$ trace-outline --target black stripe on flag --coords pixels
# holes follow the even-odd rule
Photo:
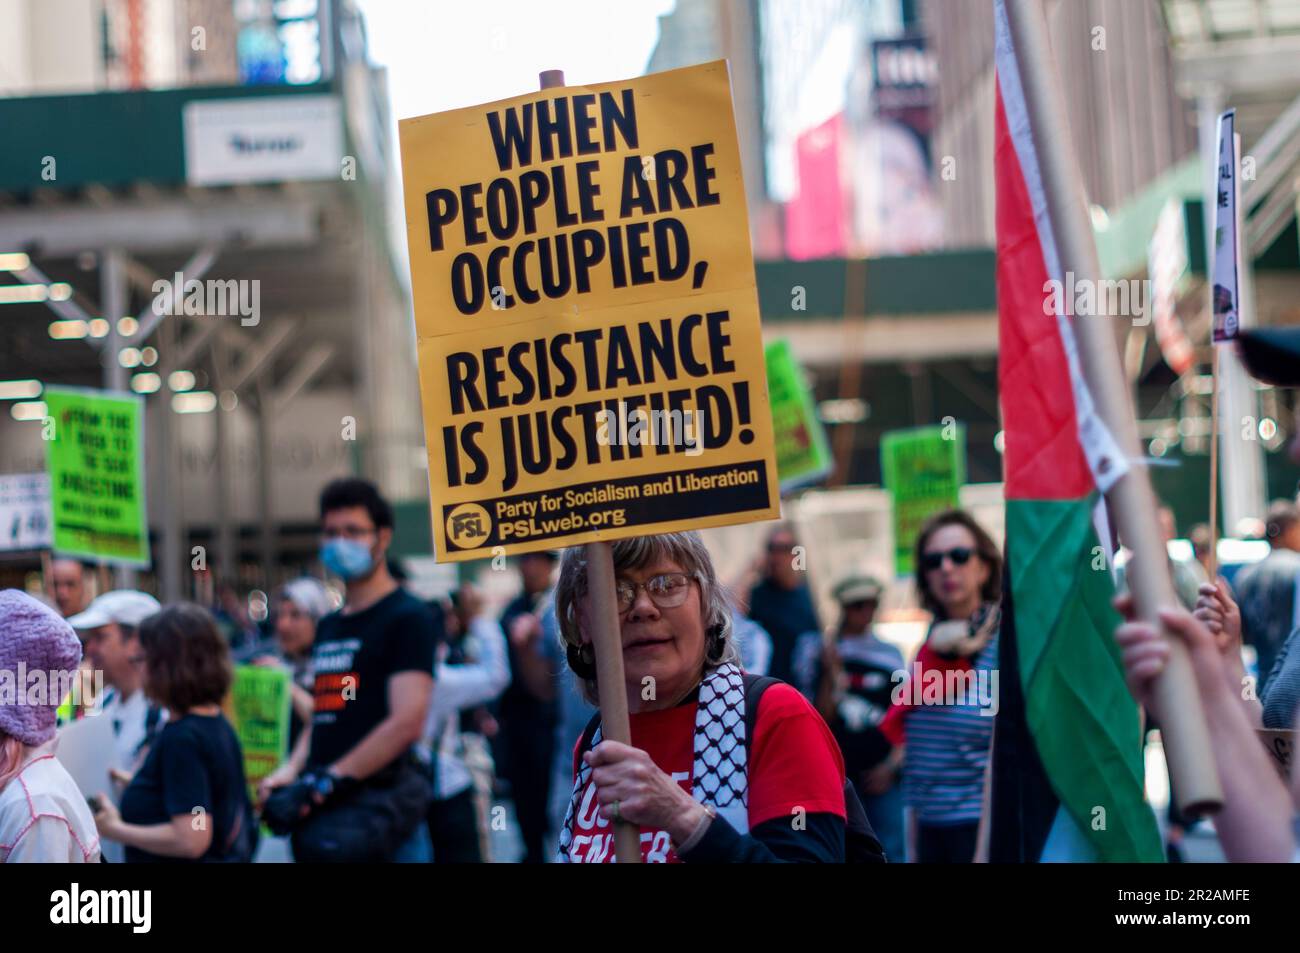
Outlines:
[[[993,863],[1038,862],[1059,807],[1059,802],[1051,786],[1030,733],[1019,667],[1008,541],[1004,564],[1001,625],[998,637],[1000,704],[994,730],[989,859]]]

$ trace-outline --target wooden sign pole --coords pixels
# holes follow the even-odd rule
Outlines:
[[[592,645],[596,663],[602,738],[630,745],[630,724],[624,676],[620,620],[616,600],[612,546],[609,542],[598,541],[585,544],[588,592],[588,624],[593,626]],[[617,863],[641,863],[640,826],[618,819],[614,824],[614,846]],[[545,70],[538,76],[541,90],[564,86],[564,75],[562,70]]]

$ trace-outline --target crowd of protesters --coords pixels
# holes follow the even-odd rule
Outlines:
[[[983,673],[997,669],[1002,555],[986,530],[963,510],[935,514],[920,531],[915,545],[915,596],[932,621],[909,666],[902,646],[877,630],[887,586],[871,576],[850,572],[831,587],[837,618],[822,628],[795,527],[781,523],[767,532],[752,585],[726,586],[699,534],[683,533],[618,540],[613,548],[631,744],[602,739],[583,548],[527,554],[517,561],[521,589],[497,616],[472,584],[430,603],[412,596],[386,557],[394,528],[392,509],[372,484],[344,478],[322,493],[320,561],[342,594],[312,576],[296,579],[274,593],[264,631],[237,617],[230,599],[162,606],[144,591],[112,590],[91,599],[89,573],[75,560],[52,561],[46,601],[12,590],[0,593],[0,667],[73,676],[86,669],[102,675],[103,691],[76,704],[0,704],[0,860],[248,862],[258,856],[260,840],[279,840],[296,861],[481,862],[491,860],[606,862],[614,858],[614,821],[639,826],[643,859],[653,862],[969,862],[978,858],[993,724],[975,697],[920,705],[899,689],[918,667]],[[1290,859],[1292,802],[1252,735],[1258,727],[1291,728],[1300,692],[1300,508],[1278,501],[1264,523],[1270,555],[1226,580],[1209,581],[1201,564],[1171,565],[1185,610],[1169,609],[1163,621],[1189,643],[1230,804],[1215,823],[1230,859]],[[283,763],[250,788],[237,735],[223,710],[237,663],[282,668],[290,678],[289,752]],[[100,791],[82,792],[57,760],[57,722],[89,715],[107,717],[112,729],[111,766]],[[1116,632],[1131,687],[1143,704],[1168,652],[1153,626],[1129,620]],[[519,835],[517,856],[501,856],[494,837],[508,803]],[[1245,645],[1258,658],[1258,694],[1246,691]],[[1171,860],[1187,822],[1170,814]]]

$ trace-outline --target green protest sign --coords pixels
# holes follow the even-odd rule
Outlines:
[[[43,398],[47,408],[46,437],[53,527],[53,550],[58,553],[129,566],[148,566],[150,562],[143,465],[143,400],[140,396],[83,389],[46,387]]]
[[[831,471],[831,458],[823,425],[817,415],[812,392],[787,340],[781,339],[766,345],[765,357],[770,404],[773,423],[778,476],[782,492],[799,486],[817,482]]]
[[[243,751],[246,780],[254,792],[260,781],[276,769],[284,760],[288,753],[291,693],[291,676],[286,668],[251,665],[236,666],[229,704],[229,714]]]
[[[883,481],[892,498],[896,572],[900,577],[914,572],[913,547],[922,524],[933,513],[959,505],[959,491],[965,480],[965,428],[956,423],[943,426],[926,427],[885,433],[881,442]]]

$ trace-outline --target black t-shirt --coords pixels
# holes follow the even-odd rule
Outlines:
[[[359,613],[345,614],[340,610],[320,620],[313,648],[314,695],[315,705],[308,763],[312,767],[327,767],[351,750],[389,714],[388,681],[396,672],[417,671],[433,675],[436,638],[434,616],[427,606],[400,588]]]
[[[198,861],[205,862],[227,860],[232,843],[243,839],[240,835],[250,832],[253,821],[238,737],[222,715],[207,716],[190,714],[164,724],[145,760],[122,795],[120,813],[124,822],[141,825],[167,823],[177,815],[196,816],[200,807],[212,823],[213,834],[210,848]],[[164,857],[127,845],[124,859],[129,863],[170,862],[193,862],[180,858]]]

